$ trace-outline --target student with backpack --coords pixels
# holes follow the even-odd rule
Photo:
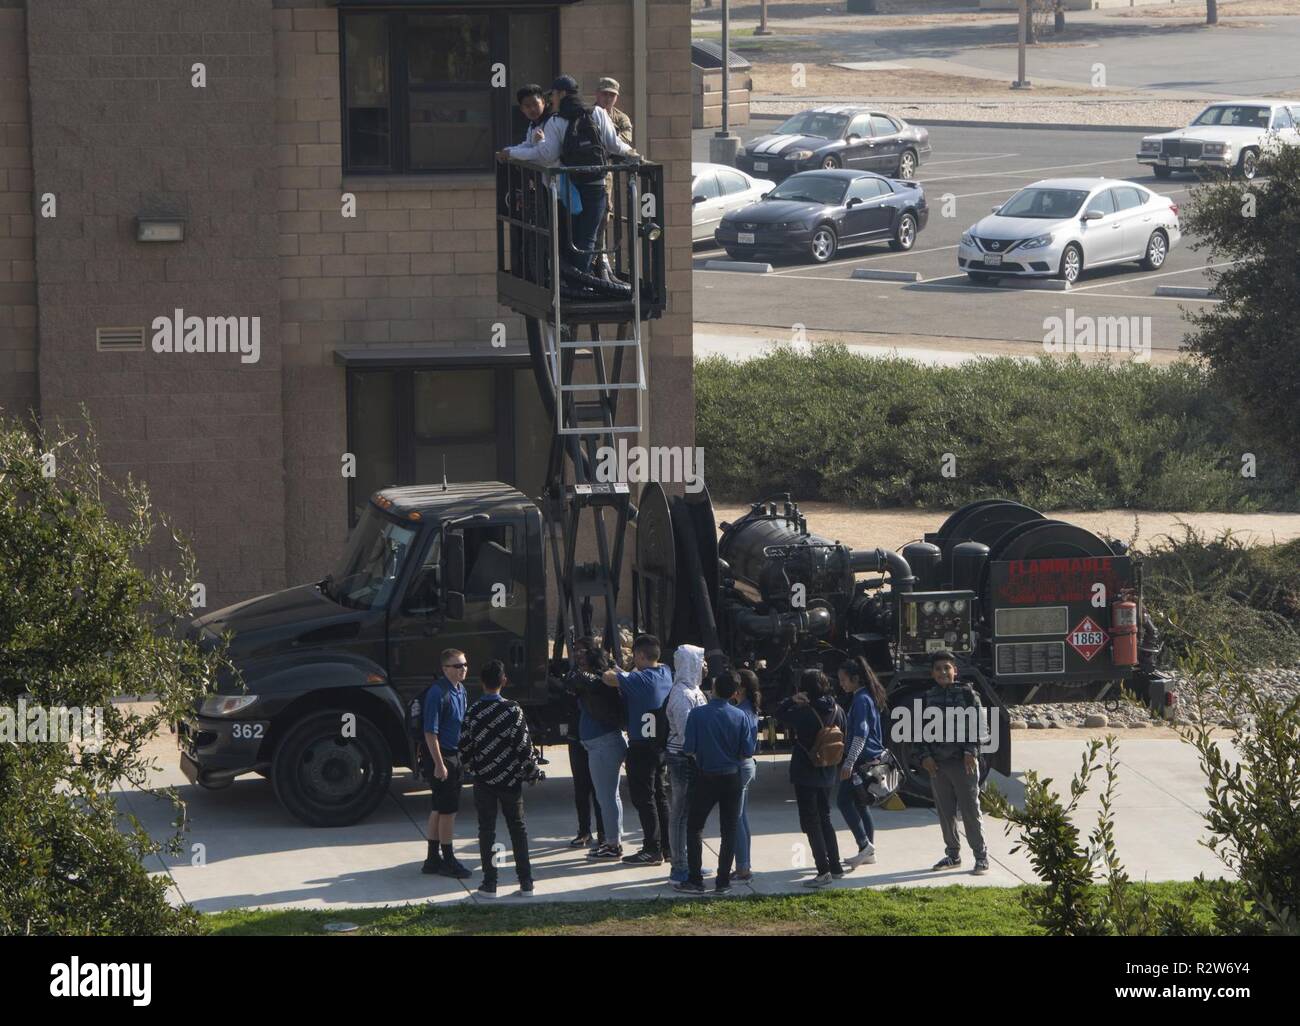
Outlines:
[[[872,670],[860,655],[846,660],[838,669],[838,679],[841,690],[850,698],[845,753],[839,771],[837,805],[858,845],[858,852],[845,861],[851,870],[863,864],[875,862],[874,825],[870,812],[870,800],[863,778],[864,766],[879,759],[884,751],[880,714],[888,708],[885,691]]]
[[[570,75],[561,75],[554,81],[549,97],[551,109],[555,112],[546,123],[542,140],[506,148],[498,156],[529,161],[548,167],[586,167],[608,164],[611,155],[636,156],[636,151],[620,138],[608,114],[600,106],[588,107],[580,103],[578,82]],[[574,172],[565,175],[560,187],[560,196],[568,211],[561,214],[561,258],[583,272],[590,273],[595,257],[596,240],[605,219],[607,201],[604,172]]]
[[[667,794],[666,749],[668,738],[666,707],[673,683],[671,671],[659,662],[661,642],[652,635],[640,635],[633,642],[633,671],[626,673],[616,670],[605,671],[602,679],[607,686],[617,688],[627,701],[627,729],[628,739],[626,771],[631,800],[639,815],[643,832],[642,850],[621,859],[627,864],[661,865],[671,854],[668,830],[670,821]]]
[[[784,726],[793,741],[789,775],[794,786],[801,827],[806,835],[815,862],[816,875],[802,882],[808,887],[824,887],[845,874],[840,860],[837,839],[830,817],[830,796],[844,752],[845,716],[829,693],[829,682],[821,671],[809,668],[801,675],[796,693],[779,704],[772,715]]]
[[[481,896],[496,897],[498,868],[493,859],[498,809],[505,820],[510,837],[521,897],[529,897],[534,893],[522,794],[523,782],[535,782],[541,776],[533,759],[532,744],[523,710],[517,703],[505,699],[500,692],[508,680],[501,660],[492,660],[483,667],[480,673],[484,694],[468,711],[463,724],[462,751],[466,766],[474,778],[473,792],[478,821],[478,831],[483,879],[478,891]]]

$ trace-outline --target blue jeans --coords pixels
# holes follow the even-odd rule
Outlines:
[[[869,844],[874,845],[874,826],[869,807],[860,788],[854,786],[850,780],[842,780],[838,782],[837,805],[860,849]]]
[[[621,731],[616,730],[582,742],[588,753],[589,768],[596,798],[606,830],[607,841],[615,846],[621,844],[623,816],[619,784],[620,771],[626,755],[627,745]]]
[[[684,873],[688,870],[687,825],[689,808],[690,786],[693,770],[692,760],[686,755],[669,753],[666,758],[670,785],[669,804],[669,845],[671,852],[671,863],[673,870]]]
[[[756,760],[752,757],[741,761],[740,774],[742,791],[739,816],[736,834],[735,859],[737,871],[749,871],[751,867],[751,832],[747,817],[748,805],[748,795],[752,784],[756,777]]]

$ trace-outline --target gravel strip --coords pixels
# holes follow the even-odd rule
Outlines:
[[[1105,702],[1050,703],[1008,706],[1012,729],[1046,729],[1074,727],[1145,729],[1157,723],[1145,706],[1127,701]],[[1249,671],[1245,678],[1267,697],[1280,703],[1290,702],[1300,695],[1300,668],[1271,668]]]

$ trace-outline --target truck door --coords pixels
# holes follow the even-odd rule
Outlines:
[[[439,608],[440,533],[434,530],[418,571],[413,575],[403,600],[393,608],[389,622],[390,675],[406,700],[423,691],[441,674],[440,653],[447,648],[457,648],[466,653],[469,669],[465,684],[474,696],[479,693],[480,670],[487,661],[500,658],[511,681],[523,686],[527,680],[526,652],[527,594],[526,540],[521,517],[507,514],[456,528],[465,536],[465,595],[463,619],[451,619],[447,611]]]

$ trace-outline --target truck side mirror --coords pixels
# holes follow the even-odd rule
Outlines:
[[[464,589],[465,585],[465,543],[463,534],[455,531],[443,531],[443,571],[441,575],[441,606],[450,620],[463,620],[465,613]]]
[[[465,617],[465,598],[463,592],[449,591],[446,596],[445,608],[448,619],[453,620],[463,620]]]

